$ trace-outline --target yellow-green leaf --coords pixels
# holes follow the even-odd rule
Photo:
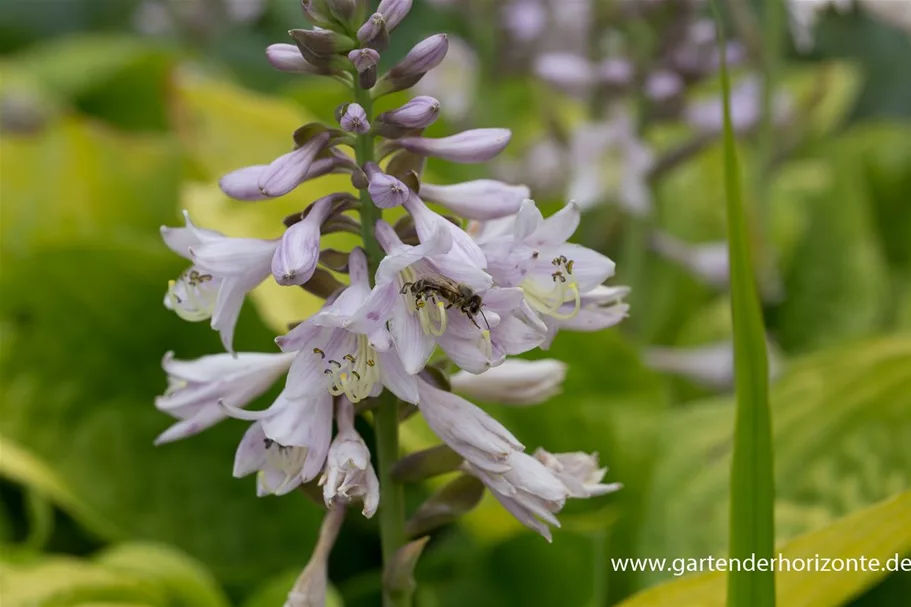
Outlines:
[[[905,491],[897,496],[847,516],[824,528],[801,536],[786,544],[780,551],[783,558],[815,561],[816,556],[832,559],[858,559],[852,567],[859,569],[859,557],[876,558],[882,567],[897,554],[906,555],[911,548],[911,491]],[[887,571],[843,571],[839,572],[799,571],[776,572],[777,597],[779,604],[789,607],[838,607],[885,577]],[[663,607],[670,605],[692,607],[719,607],[725,604],[725,574],[719,571],[693,575],[646,590],[621,603],[620,607]]]

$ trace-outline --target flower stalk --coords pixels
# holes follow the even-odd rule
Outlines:
[[[377,453],[378,474],[381,491],[379,514],[379,525],[384,567],[391,564],[398,550],[405,542],[404,526],[405,522],[404,493],[403,485],[395,481],[392,475],[392,469],[399,456],[397,398],[390,392],[386,391],[378,397],[379,403],[374,416]],[[367,188],[360,189],[362,238],[367,257],[371,287],[380,262],[384,256],[375,235],[376,222],[382,219],[382,209],[375,205]],[[369,133],[357,134],[355,149],[357,165],[362,167],[375,160],[373,134]],[[368,122],[373,121],[373,102],[370,91],[362,87],[356,80],[354,86],[355,101],[363,108]],[[394,594],[384,588],[383,597],[384,607],[408,607],[411,603],[411,594],[399,592]]]

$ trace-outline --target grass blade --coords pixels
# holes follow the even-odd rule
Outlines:
[[[774,489],[770,410],[768,403],[768,366],[763,319],[751,260],[745,212],[742,197],[742,185],[730,112],[730,84],[726,64],[722,26],[716,10],[721,58],[721,78],[724,101],[724,163],[730,268],[731,302],[734,339],[736,410],[731,477],[730,541],[729,556],[733,558],[772,558],[774,547]],[[773,572],[731,571],[728,576],[727,604],[732,607],[775,606],[775,581]]]

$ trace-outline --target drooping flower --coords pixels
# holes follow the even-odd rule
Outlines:
[[[279,241],[244,238],[232,238],[215,231],[198,228],[190,219],[188,213],[184,212],[186,226],[181,228],[161,227],[162,238],[172,251],[194,262],[177,280],[171,281],[164,302],[166,307],[174,311],[183,319],[195,322],[211,318],[211,326],[220,333],[224,348],[231,353],[235,325],[246,294],[270,275],[272,258]]]
[[[569,497],[576,498],[588,498],[606,494],[622,489],[622,484],[618,483],[605,484],[601,482],[609,469],[600,467],[597,453],[590,454],[582,452],[558,453],[551,453],[539,447],[534,454],[535,458],[555,473],[558,479],[565,485],[569,492]]]
[[[291,400],[283,392],[268,410],[257,412],[248,412],[229,408],[224,404],[225,409],[232,417],[255,420],[244,435],[235,454],[234,476],[239,478],[257,471],[257,495],[285,495],[300,485],[315,478],[323,468],[331,441],[332,423],[332,399],[327,395],[317,395],[311,398]]]
[[[542,535],[549,542],[553,540],[549,526],[560,528],[560,523],[554,514],[561,510],[570,492],[551,470],[535,458],[520,451],[513,451],[505,462],[510,468],[503,473],[487,472],[467,461],[463,465],[463,470],[481,480],[499,502],[521,523]]]
[[[419,155],[436,157],[459,163],[478,163],[490,160],[500,153],[510,141],[511,133],[508,129],[494,128],[471,129],[451,136],[441,138],[411,137],[405,137],[395,141],[393,145]]]
[[[266,391],[290,366],[293,355],[260,353],[216,354],[189,361],[175,359],[170,351],[162,360],[162,366],[168,376],[168,388],[164,394],[155,399],[156,408],[180,420],[156,438],[155,445],[162,444],[189,437],[203,431],[227,417],[218,401],[228,402],[233,407],[242,408]]]
[[[352,403],[345,396],[337,398],[336,413],[336,420],[338,431],[329,449],[326,466],[319,483],[323,488],[324,499],[327,507],[331,509],[337,504],[343,506],[358,498],[363,502],[363,515],[370,519],[377,510],[380,497],[378,479],[371,463],[370,452],[366,444],[354,427],[354,409]]]
[[[729,281],[728,245],[726,241],[695,244],[689,244],[663,231],[655,231],[652,235],[652,246],[661,255],[685,268],[700,279],[713,286],[720,288],[727,288]]]
[[[416,403],[418,399],[416,379],[403,368],[399,353],[391,341],[385,327],[397,299],[396,286],[389,284],[378,284],[372,291],[369,285],[366,257],[361,249],[357,248],[350,253],[348,266],[351,283],[335,300],[324,306],[322,310],[275,340],[282,350],[298,352],[289,371],[286,392],[290,398],[302,398],[317,392],[335,396],[344,395],[355,403],[365,398],[378,395],[384,386],[405,402]]]
[[[552,359],[535,360],[507,359],[504,363],[479,375],[461,371],[451,376],[450,380],[453,390],[470,398],[503,405],[522,406],[534,405],[543,402],[559,393],[567,370],[567,365],[560,361]]]
[[[486,220],[504,217],[517,213],[523,201],[529,198],[530,192],[529,187],[522,185],[510,185],[499,181],[487,179],[480,179],[446,186],[421,183],[421,199],[440,204],[461,216],[469,219]]]
[[[424,419],[437,436],[448,446],[466,460],[474,469],[492,474],[508,472],[512,466],[511,455],[525,449],[523,445],[502,425],[481,409],[459,396],[437,388],[420,378],[418,382],[420,397],[419,408]]]

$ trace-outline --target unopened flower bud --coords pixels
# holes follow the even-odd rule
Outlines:
[[[311,64],[303,57],[299,48],[295,45],[289,44],[280,43],[270,45],[266,50],[267,59],[273,67],[281,71],[292,73],[323,75],[330,73],[329,69]]]
[[[267,166],[259,175],[258,188],[265,196],[272,197],[281,196],[291,191],[305,179],[316,156],[328,142],[329,135],[324,133],[315,137],[296,150],[280,157]]]
[[[384,18],[387,30],[391,32],[404,18],[412,8],[412,0],[381,0],[377,10]]]
[[[363,134],[368,132],[370,128],[366,113],[363,107],[356,103],[352,103],[347,106],[339,121],[342,129],[348,132]]]
[[[474,163],[485,162],[492,159],[504,149],[511,139],[511,131],[507,129],[495,128],[471,129],[445,138],[406,137],[394,142],[398,147],[423,156],[432,156],[459,163]]]
[[[346,53],[357,45],[351,38],[330,30],[314,30],[292,29],[289,33],[297,45],[305,59],[312,64],[320,66],[328,66],[332,64],[338,53]]]
[[[421,195],[423,199],[440,204],[465,218],[483,221],[509,216],[518,212],[524,200],[530,198],[530,189],[523,185],[514,186],[496,180],[480,179],[451,185],[443,186],[424,183],[421,187]]]
[[[437,34],[423,40],[413,47],[405,57],[383,77],[375,96],[378,96],[409,88],[415,84],[429,71],[441,63],[445,57],[448,50],[448,36],[444,34]]]
[[[483,374],[477,375],[461,371],[450,377],[453,390],[470,398],[493,403],[522,406],[539,404],[560,392],[566,373],[567,365],[561,361],[550,359],[531,361],[519,359],[507,359],[502,365],[490,369]]]
[[[391,208],[402,205],[409,198],[409,190],[403,182],[383,172],[376,163],[370,162],[363,167],[368,179],[368,190],[374,203],[381,208]]]
[[[416,586],[414,575],[415,568],[425,546],[430,539],[428,535],[408,543],[398,549],[391,562],[386,565],[383,575],[383,587],[392,594],[413,592]]]
[[[375,67],[379,61],[380,55],[376,50],[368,48],[351,50],[348,54],[348,58],[354,66],[357,71],[361,73],[372,67]]]
[[[370,16],[358,30],[357,35],[358,41],[371,48],[381,52],[388,48],[389,40],[389,34],[385,19],[381,13],[377,12]]]
[[[422,129],[435,122],[439,115],[440,109],[440,102],[433,97],[425,96],[417,96],[398,109],[383,113],[378,116],[376,120],[389,124],[410,129]]]
[[[358,10],[358,0],[325,0],[327,7],[329,11],[335,19],[344,24],[351,23],[356,17]]]
[[[327,218],[332,205],[331,195],[316,201],[304,219],[288,228],[283,234],[280,242],[273,255],[271,268],[274,279],[281,285],[303,285],[313,276],[319,257],[320,227]]]
[[[345,507],[337,507],[327,511],[325,515],[320,529],[319,538],[308,563],[290,591],[283,607],[324,607],[326,603],[328,576],[328,557],[334,545],[345,516]]]

